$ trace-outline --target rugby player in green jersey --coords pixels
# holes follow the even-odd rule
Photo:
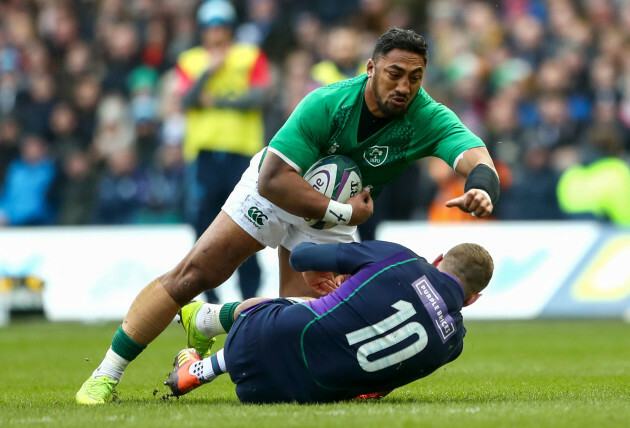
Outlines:
[[[467,179],[464,194],[446,204],[482,218],[490,215],[499,194],[499,178],[484,143],[464,126],[452,111],[432,99],[421,87],[428,61],[428,49],[424,39],[413,31],[393,28],[379,38],[364,75],[315,90],[303,100],[265,150],[255,156],[219,214],[191,250],[176,267],[148,284],[134,300],[103,361],[77,393],[76,399],[79,404],[98,404],[111,401],[114,389],[128,364],[169,325],[178,312],[187,334],[188,346],[196,348],[203,356],[208,356],[212,340],[202,335],[197,326],[208,315],[201,312],[202,302],[188,303],[203,291],[217,287],[229,278],[244,260],[266,247],[278,248],[281,297],[317,295],[305,282],[301,274],[291,269],[289,259],[291,250],[301,242],[328,243],[352,241],[356,226],[367,220],[373,212],[372,196],[376,196],[411,163],[429,155],[441,158]],[[333,201],[316,191],[301,176],[318,159],[333,154],[350,156],[361,168],[364,190],[344,203]],[[338,224],[330,229],[318,230],[309,227],[303,218],[319,219]],[[216,317],[230,317],[229,313],[220,313]]]

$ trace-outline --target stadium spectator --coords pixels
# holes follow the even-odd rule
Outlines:
[[[138,152],[139,159],[141,167],[147,167],[153,163],[158,145],[158,138],[157,134],[159,129],[158,120],[159,106],[156,91],[156,87],[158,79],[158,73],[154,68],[148,67],[143,65],[135,68],[128,77],[129,103],[131,116],[135,127],[135,146]]]
[[[181,223],[185,221],[184,208],[185,183],[184,178],[184,163],[181,152],[181,146],[169,144],[162,144],[156,151],[154,163],[146,167],[146,190],[142,199],[142,207],[135,221],[142,223]]]
[[[119,95],[108,95],[101,99],[98,106],[97,115],[97,124],[92,147],[97,159],[104,162],[112,155],[127,149],[134,149],[136,136],[134,123],[130,113],[130,107],[123,96]]]
[[[271,62],[280,63],[286,56],[288,51],[292,49],[294,45],[294,41],[291,37],[287,37],[287,34],[291,34],[291,27],[287,5],[279,5],[279,0],[245,0],[246,18],[242,24],[238,25],[235,32],[235,39],[240,42],[245,43],[254,44],[260,47],[270,60]]]
[[[98,182],[99,174],[92,162],[89,154],[84,150],[75,147],[64,156],[59,164],[61,168],[54,195],[57,208],[57,214],[56,223],[62,225],[86,225],[93,223],[96,203],[98,195]]]
[[[524,163],[515,173],[514,184],[502,193],[502,200],[497,210],[497,216],[504,220],[560,220],[565,218],[558,204],[556,193],[560,172],[553,166],[553,160],[548,147],[532,145],[524,150]],[[522,201],[528,201],[528,204],[523,204]]]
[[[492,259],[485,249],[475,244],[461,244],[454,247],[432,265],[405,247],[382,241],[366,241],[361,244],[299,244],[291,255],[291,265],[305,276],[324,297],[314,300],[261,298],[218,306],[197,302],[186,306],[202,306],[198,321],[191,324],[203,326],[201,333],[211,337],[228,332],[225,348],[202,360],[198,349],[185,349],[176,356],[174,369],[166,382],[175,396],[183,395],[229,371],[240,401],[246,403],[296,402],[301,403],[332,402],[366,396],[382,396],[394,389],[428,375],[461,355],[465,331],[460,310],[477,300],[491,278],[494,269]],[[342,274],[340,279],[332,279],[332,274],[322,283],[322,271]],[[336,282],[349,277],[338,286]]]
[[[193,223],[199,238],[220,211],[221,207],[249,164],[250,158],[264,146],[264,127],[262,113],[266,92],[272,83],[268,61],[262,51],[254,45],[234,42],[233,37],[236,15],[232,6],[224,0],[208,0],[201,5],[198,12],[198,19],[202,34],[202,45],[183,52],[176,64],[179,91],[186,116],[186,134],[184,142],[184,155],[194,173],[195,182],[192,186],[199,197]],[[238,268],[238,279],[239,287],[244,298],[254,297],[260,285],[260,269],[256,256],[252,256]],[[211,301],[218,301],[213,291],[207,291],[206,298]]]
[[[51,68],[52,64],[51,56],[46,46],[41,41],[31,41],[24,51],[24,56],[23,60],[25,64],[26,69],[30,75],[37,75],[39,74],[44,75],[52,72]]]
[[[0,117],[4,117],[12,115],[15,115],[15,106],[19,89],[18,86],[17,74],[13,71],[4,71],[0,76]]]
[[[20,128],[18,123],[13,117],[5,117],[0,122],[0,187],[2,187],[9,166],[13,161],[19,157],[19,144]]]
[[[137,216],[142,207],[141,205],[143,194],[146,190],[145,183],[144,171],[137,168],[138,163],[137,154],[133,147],[122,147],[107,156],[105,169],[100,179],[94,222],[98,224],[131,224],[136,222]]]
[[[62,163],[68,154],[76,150],[88,148],[89,141],[83,141],[78,137],[77,132],[78,123],[76,114],[72,108],[68,103],[61,101],[54,106],[51,114],[49,127],[51,132],[51,136],[53,155],[58,162]]]
[[[311,78],[321,86],[325,86],[330,84],[356,76],[365,72],[365,64],[369,54],[364,57],[361,48],[361,43],[360,36],[357,30],[351,27],[346,27],[340,26],[328,30],[325,36],[324,58],[311,68]]]
[[[596,129],[591,134],[590,147],[581,153],[581,163],[569,167],[561,176],[557,186],[558,199],[561,209],[568,215],[574,218],[592,218],[622,226],[630,226],[630,166],[618,156],[623,153],[621,138],[612,129]]]
[[[105,35],[105,51],[106,65],[102,83],[103,90],[107,93],[117,93],[127,96],[128,92],[127,79],[129,75],[140,63],[139,43],[137,31],[131,22],[120,22],[112,25],[112,28]]]
[[[173,34],[168,44],[166,52],[166,62],[169,64],[175,64],[179,55],[186,50],[194,47],[196,40],[196,31],[197,27],[195,23],[196,22],[193,14],[177,13],[174,18],[173,30]]]
[[[623,159],[627,159],[630,146],[630,97],[629,60],[626,54],[630,6],[622,2],[603,0],[582,5],[568,1],[541,1],[505,2],[494,8],[481,1],[454,2],[436,1],[427,2],[383,1],[347,2],[341,7],[329,8],[335,2],[250,0],[233,2],[239,12],[239,34],[253,34],[270,56],[279,74],[278,82],[292,82],[298,61],[287,61],[291,66],[283,68],[284,61],[291,56],[312,64],[322,59],[320,50],[327,30],[323,25],[349,24],[361,33],[365,45],[371,43],[365,33],[396,23],[427,29],[426,34],[432,42],[432,65],[427,71],[425,86],[436,100],[443,102],[461,116],[463,122],[484,139],[498,163],[503,162],[514,170],[515,185],[519,186],[529,145],[552,141],[559,130],[563,147],[583,146],[584,131],[593,123],[607,123],[615,128],[623,140]],[[47,116],[32,102],[29,90],[41,76],[53,82],[48,108],[68,101],[77,112],[76,136],[82,146],[93,145],[96,107],[104,95],[100,82],[104,78],[106,92],[110,90],[113,76],[118,90],[125,91],[129,72],[141,63],[156,66],[161,80],[173,72],[172,67],[180,53],[198,43],[195,16],[199,0],[143,2],[111,0],[99,2],[4,2],[0,19],[0,115],[18,118],[20,129],[48,133],[48,122],[33,118]],[[278,104],[268,109],[266,142],[270,139],[303,95],[291,95],[312,90],[308,81],[296,82],[276,87]],[[514,112],[512,131],[496,134],[496,102]],[[557,128],[542,110],[565,111],[559,116],[569,119]],[[552,148],[547,154],[555,163],[561,154]],[[167,117],[160,112],[154,122],[157,129]],[[131,108],[132,94],[124,94],[123,101]],[[58,159],[55,143],[51,140],[51,154]],[[23,112],[39,110],[35,117]],[[423,213],[426,206],[412,210]]]
[[[95,74],[89,74],[84,75],[78,80],[73,88],[71,102],[76,112],[78,125],[76,130],[78,138],[84,144],[92,146],[96,131],[98,119],[97,114],[98,105],[101,100],[102,89],[99,80]]]
[[[57,173],[55,164],[49,153],[48,144],[42,136],[35,134],[27,134],[22,139],[20,146],[20,157],[12,161],[8,168],[3,186],[0,190],[0,225],[22,226],[51,224],[54,219],[53,207],[50,201],[50,194]]]
[[[166,53],[168,39],[167,36],[168,31],[165,23],[162,19],[156,18],[152,18],[147,23],[142,39],[144,43],[141,49],[141,60],[144,65],[162,71],[164,71],[174,64],[167,62]]]
[[[62,62],[59,74],[59,92],[62,98],[68,100],[72,98],[73,91],[77,83],[81,81],[83,77],[91,73],[97,73],[100,67],[88,43],[82,40],[79,40],[68,47]]]
[[[76,13],[71,3],[65,2],[44,2],[37,21],[39,37],[46,43],[50,51],[51,55],[58,63],[68,48],[79,40],[79,24]]]
[[[51,74],[39,74],[31,75],[29,81],[29,91],[16,101],[16,114],[23,128],[29,132],[39,134],[46,137],[50,136],[49,121],[55,101],[55,95],[56,85]]]
[[[294,35],[295,43],[294,50],[301,50],[309,53],[315,60],[319,60],[319,50],[321,42],[323,27],[321,20],[317,17],[315,13],[308,11],[301,11],[292,21],[292,31]]]
[[[303,279],[289,264],[290,251],[301,242],[352,242],[357,224],[363,223],[373,212],[372,194],[377,195],[413,162],[432,155],[440,157],[467,180],[464,194],[447,202],[448,206],[484,218],[491,214],[499,193],[499,181],[491,159],[482,141],[468,130],[450,110],[434,101],[420,86],[427,63],[427,43],[414,31],[393,28],[379,38],[364,75],[313,91],[304,99],[269,145],[252,158],[250,165],[217,216],[184,259],[171,271],[157,278],[145,287],[134,300],[101,365],[84,383],[76,397],[77,403],[98,404],[111,400],[113,391],[127,365],[154,339],[164,330],[183,305],[203,291],[215,288],[229,278],[243,261],[267,246],[278,248],[281,296],[307,295],[313,293]],[[344,203],[330,200],[301,178],[301,174],[322,157],[333,153],[346,155],[360,162],[364,190]],[[335,223],[337,227],[321,231],[307,227],[304,217]],[[210,344],[209,339],[192,335],[189,339]]]

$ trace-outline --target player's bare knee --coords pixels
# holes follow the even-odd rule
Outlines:
[[[220,284],[209,275],[207,271],[191,264],[186,264],[176,268],[159,278],[166,289],[176,302],[183,306],[191,300],[203,292],[214,288]]]

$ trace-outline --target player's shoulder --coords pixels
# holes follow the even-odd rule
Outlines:
[[[406,115],[407,119],[413,122],[415,119],[421,119],[424,121],[428,117],[440,123],[444,123],[449,122],[458,123],[459,120],[453,111],[443,104],[433,99],[424,88],[420,88],[418,93]]]
[[[433,110],[438,109],[446,108],[444,105],[438,102],[430,96],[430,95],[425,89],[421,87],[418,93],[411,106],[409,111],[413,113],[421,111]]]
[[[316,104],[320,107],[323,103],[327,107],[327,111],[332,112],[336,111],[340,108],[346,107],[354,105],[359,97],[367,79],[367,75],[363,75],[331,84],[326,86],[320,87],[310,92],[302,101],[307,105]]]
[[[367,80],[367,74],[363,74],[352,78],[336,82],[329,85],[318,88],[313,91],[323,98],[335,98],[349,94],[353,94],[362,90]]]

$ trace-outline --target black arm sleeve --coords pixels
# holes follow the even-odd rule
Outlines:
[[[465,184],[465,190],[466,192],[471,189],[480,189],[487,192],[493,204],[496,204],[499,197],[500,189],[500,184],[498,176],[492,168],[485,164],[480,164],[473,168],[468,177]]]

